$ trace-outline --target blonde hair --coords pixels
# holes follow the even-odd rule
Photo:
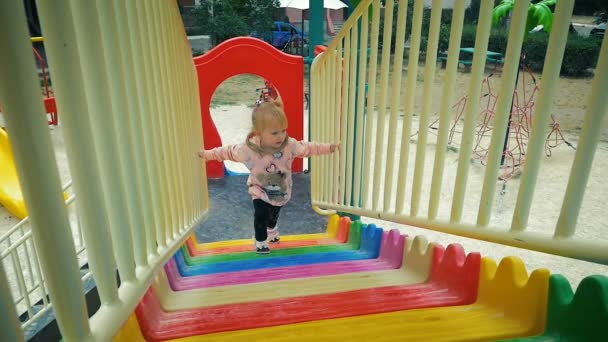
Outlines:
[[[252,113],[252,133],[261,133],[262,131],[273,123],[277,123],[283,127],[288,127],[288,121],[285,113],[283,104],[281,100],[277,99],[272,101],[264,102],[259,105],[255,107]]]
[[[286,135],[285,140],[282,145],[276,148],[266,149],[251,142],[250,137],[256,134],[261,134],[263,130],[270,126],[273,123],[278,123],[282,127],[287,128],[288,122],[284,109],[282,101],[279,99],[264,102],[255,107],[252,113],[252,131],[247,135],[246,143],[252,150],[257,152],[262,155],[267,154],[271,154],[282,150],[288,141],[288,136]]]

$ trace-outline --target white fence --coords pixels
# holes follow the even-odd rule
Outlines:
[[[492,226],[491,220],[497,217],[497,192],[501,197],[499,176],[503,146],[510,116],[512,96],[516,85],[529,1],[517,1],[513,13],[495,113],[492,134],[482,182],[475,188],[470,173],[475,130],[479,113],[479,101],[466,101],[458,156],[451,159],[446,150],[452,120],[455,89],[465,5],[465,0],[456,0],[451,24],[447,64],[441,94],[433,91],[437,62],[442,0],[433,0],[424,63],[420,62],[424,0],[415,0],[411,33],[406,31],[407,1],[387,1],[384,14],[383,41],[379,40],[380,26],[380,1],[363,1],[322,56],[315,61],[312,72],[312,125],[313,141],[341,142],[341,154],[319,158],[313,165],[313,204],[322,208],[333,209],[498,243],[608,264],[608,241],[605,237],[575,236],[578,218],[605,116],[608,111],[608,97],[602,95],[608,87],[608,44],[604,38],[582,127],[566,190],[557,198],[546,198],[549,202],[562,201],[557,220],[551,230],[529,225],[530,212],[543,155],[549,120],[567,38],[574,0],[561,0],[557,4],[542,76],[540,91],[533,115],[532,128],[527,145],[526,159],[511,217]],[[493,0],[482,0],[480,10],[470,78],[466,94],[469,99],[480,99],[483,82],[493,6]],[[428,133],[432,107],[436,104],[439,109],[436,140],[431,143]],[[402,80],[404,41],[411,34],[406,78]],[[424,69],[422,95],[417,97],[418,71]],[[445,175],[449,165],[446,159],[458,164],[453,176]],[[391,32],[394,37],[395,52],[391,62]],[[421,105],[418,114],[413,111],[416,100]],[[398,9],[397,23],[393,26],[393,12]],[[415,144],[412,140],[416,121],[418,125]]]
[[[195,154],[203,143],[196,74],[176,3],[169,1],[41,1],[37,2],[61,122],[73,185],[73,192],[78,199],[77,216],[83,238],[77,232],[75,240],[63,196],[42,101],[34,61],[31,57],[31,46],[22,2],[10,0],[0,2],[0,21],[4,24],[0,34],[0,98],[21,186],[29,213],[30,231],[20,225],[11,232],[10,247],[2,252],[3,259],[8,257],[10,267],[21,270],[16,276],[18,285],[17,298],[12,298],[3,268],[0,264],[0,315],[3,319],[0,341],[23,341],[23,333],[15,312],[15,300],[34,318],[33,297],[36,292],[43,301],[44,311],[50,308],[45,296],[48,292],[64,341],[110,340],[132,312],[157,271],[183,242],[195,226],[205,218],[208,207],[205,168]],[[88,262],[102,305],[89,319],[85,304],[78,257],[85,246]],[[39,170],[45,170],[45,177],[39,177]],[[117,271],[121,281],[119,287],[116,280]]]

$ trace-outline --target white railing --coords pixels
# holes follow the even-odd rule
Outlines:
[[[3,234],[0,238],[0,261],[4,266],[17,314],[27,314],[22,320],[22,327],[26,329],[35,322],[43,317],[53,307],[48,298],[48,292],[46,288],[37,251],[33,240],[29,217],[25,217]],[[72,182],[68,182],[63,188],[66,198],[66,205],[76,254],[78,258],[78,266],[83,267],[87,261],[85,245],[75,206],[75,195],[70,193]],[[88,271],[80,273],[83,283],[93,276]]]
[[[321,57],[315,60],[312,71],[312,140],[341,142],[341,154],[318,158],[313,164],[312,194],[313,205],[498,243],[608,264],[608,238],[574,235],[604,119],[608,110],[608,97],[602,95],[608,87],[608,42],[603,41],[581,132],[561,206],[554,228],[548,231],[544,222],[529,223],[534,217],[530,212],[537,182],[549,120],[567,37],[574,0],[560,0],[557,5],[541,80],[541,84],[526,153],[526,160],[510,219],[496,203],[504,199],[502,194],[497,198],[502,151],[511,108],[511,100],[516,84],[529,1],[517,1],[513,11],[488,155],[481,184],[473,184],[470,170],[475,128],[479,111],[479,101],[467,101],[458,155],[448,156],[446,149],[453,118],[451,107],[456,102],[454,97],[465,4],[464,0],[455,0],[451,27],[447,63],[441,95],[433,91],[442,4],[441,0],[433,0],[429,32],[421,32],[424,0],[415,0],[411,32],[406,32],[407,0],[385,2],[384,27],[380,28],[380,0],[367,0],[362,2]],[[471,73],[466,94],[469,99],[480,99],[483,81],[494,0],[482,0],[480,10]],[[439,108],[437,138],[431,142],[428,133],[432,106]],[[406,80],[402,83],[404,40],[410,34],[411,38]],[[419,61],[423,33],[428,38],[424,67]],[[422,97],[416,97],[418,71],[424,68]],[[391,34],[395,25],[395,51],[391,61]],[[415,120],[419,123],[416,144],[411,142]],[[428,151],[434,151],[434,161],[427,164]],[[397,24],[393,25],[393,13],[398,7]],[[414,118],[414,103],[421,107]],[[383,42],[379,41],[379,31],[383,29]],[[449,167],[455,176],[445,176]],[[545,200],[555,202],[561,199],[553,197]],[[431,172],[425,172],[426,164],[431,167]]]
[[[39,288],[29,286],[25,278],[18,280],[26,290],[20,295],[27,306],[29,292],[41,290],[40,295],[48,293],[64,341],[108,341],[126,321],[149,286],[156,272],[183,242],[195,226],[206,218],[208,207],[205,167],[195,154],[203,143],[196,74],[176,3],[172,1],[110,1],[78,2],[42,0],[37,3],[58,107],[62,117],[62,129],[75,195],[78,199],[77,212],[89,266],[100,296],[101,306],[89,319],[85,303],[77,252],[63,196],[51,140],[46,121],[33,59],[23,57],[31,55],[27,23],[21,1],[0,1],[0,20],[3,24],[0,36],[4,48],[0,50],[0,96],[20,182],[29,214],[30,232],[18,230],[23,233],[7,253],[12,256],[16,250],[28,248],[32,274],[39,280]],[[24,340],[2,263],[0,267],[0,315],[3,319],[0,341]],[[30,267],[18,259],[15,266],[28,273]],[[45,170],[45,178],[39,177],[39,170]],[[119,286],[116,280],[117,271],[121,281]]]

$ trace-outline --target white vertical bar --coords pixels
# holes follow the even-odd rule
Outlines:
[[[384,155],[384,139],[386,107],[386,91],[388,87],[388,81],[390,66],[390,50],[392,38],[392,25],[393,19],[394,1],[388,1],[386,5],[384,16],[383,41],[382,50],[381,69],[380,86],[378,106],[378,115],[376,133],[376,141],[374,157],[374,169],[372,203],[372,207],[374,211],[378,208],[379,204],[380,186],[380,182],[382,175]]]
[[[362,183],[363,187],[362,194],[363,200],[362,207],[368,209],[369,205],[370,177],[372,166],[371,159],[372,144],[374,140],[375,105],[378,56],[379,26],[380,20],[380,0],[374,0],[372,10],[373,11],[370,49],[371,49],[370,65],[368,73],[368,82],[369,92],[367,96],[366,113],[367,115],[365,125],[365,148],[363,164],[363,178]]]
[[[332,110],[334,99],[329,95],[330,91],[334,89],[333,68],[331,65],[332,59],[332,53],[329,49],[325,58],[326,65],[324,73],[327,80],[324,91],[325,97],[324,116],[325,122],[323,143],[331,143],[331,134],[333,127],[332,126],[333,121]],[[330,155],[325,155],[323,156],[325,167],[324,173],[326,177],[324,183],[324,201],[331,202],[331,187],[333,187],[332,180],[333,171],[331,163],[332,159]]]
[[[422,20],[424,5],[424,0],[416,0],[414,4],[414,8],[411,37],[411,44],[408,65],[405,100],[404,101],[404,114],[402,126],[402,131],[399,166],[396,205],[395,213],[400,214],[403,212],[408,168],[410,141],[414,102],[418,69],[418,64],[420,48],[422,25]]]
[[[170,90],[172,94],[173,107],[177,114],[176,127],[177,140],[178,144],[177,149],[178,155],[177,164],[178,194],[180,198],[181,208],[181,223],[180,228],[185,229],[191,223],[188,219],[188,215],[192,201],[188,200],[187,195],[188,184],[193,184],[192,182],[188,182],[187,171],[193,169],[187,165],[187,161],[192,154],[190,153],[187,142],[187,135],[184,128],[186,121],[184,108],[182,106],[179,89],[179,82],[182,75],[179,73],[180,65],[177,52],[179,51],[178,43],[180,38],[177,34],[179,29],[176,23],[176,14],[179,15],[176,3],[167,2],[168,9],[165,14],[169,34],[167,38],[168,44],[169,61],[168,65],[172,66]],[[191,52],[188,59],[192,63]],[[185,176],[180,175],[185,172]]]
[[[178,42],[186,35],[179,37],[179,26],[177,26],[176,15],[179,16],[179,10],[176,3],[167,2],[172,7],[167,10],[167,19],[171,34],[168,38],[170,44],[169,48],[171,65],[175,67],[176,76],[172,77],[173,83],[173,99],[175,102],[175,107],[179,114],[176,122],[179,146],[178,151],[182,153],[178,157],[178,177],[180,184],[180,193],[182,204],[182,218],[184,225],[180,228],[187,229],[191,222],[188,218],[193,202],[189,200],[187,196],[189,185],[186,181],[187,177],[179,177],[183,170],[190,170],[191,173],[194,169],[194,165],[188,162],[193,160],[189,149],[188,140],[190,136],[185,130],[186,118],[183,103],[182,93],[179,91],[180,87],[180,81],[183,76],[180,72],[183,67],[180,62],[181,60],[178,55],[179,49]],[[188,60],[192,65],[192,53],[188,53]]]
[[[187,121],[186,110],[184,106],[181,87],[183,82],[183,67],[180,63],[179,57],[180,48],[178,43],[180,38],[179,33],[179,29],[176,20],[175,6],[172,6],[167,13],[167,23],[170,34],[168,37],[169,45],[169,64],[174,68],[172,80],[172,85],[169,86],[172,92],[173,99],[177,116],[176,124],[178,139],[178,168],[184,176],[178,178],[180,185],[179,192],[183,206],[181,211],[183,226],[180,227],[185,230],[191,221],[190,214],[195,200],[189,198],[190,193],[187,184],[194,185],[194,178],[192,173],[193,167],[191,155],[191,146],[188,142],[190,138],[185,125]]]
[[[335,55],[336,73],[335,72],[336,86],[334,92],[335,103],[334,112],[334,126],[333,139],[332,143],[341,143],[341,123],[342,91],[345,85],[343,82],[343,49],[344,42],[341,38],[336,47]],[[332,155],[334,162],[334,171],[333,176],[334,180],[333,187],[333,197],[332,202],[336,204],[340,204],[340,170],[342,166],[340,162],[340,151]]]
[[[312,172],[311,182],[312,180],[312,199],[317,201],[321,200],[319,181],[321,175],[319,174],[320,170],[318,166],[318,161],[314,160],[311,160]],[[309,116],[311,131],[309,132],[310,140],[313,141],[318,138],[318,124],[317,113],[319,109],[318,101],[311,101],[312,105],[310,108],[310,116]],[[319,73],[318,69],[320,68],[319,58],[312,63],[311,78],[311,82],[312,82],[310,98],[315,100],[318,92],[318,87],[320,87]]]
[[[350,75],[349,92],[349,103],[347,119],[348,121],[347,131],[348,135],[347,140],[348,152],[346,160],[346,187],[345,189],[346,201],[349,205],[353,205],[352,197],[353,193],[353,164],[355,155],[354,151],[355,125],[355,115],[357,75],[357,63],[359,42],[358,19],[351,29],[350,64],[348,71]]]
[[[321,97],[317,97],[317,101],[319,102],[319,111],[316,116],[319,124],[318,129],[318,142],[326,142],[327,120],[326,122],[327,116],[326,106],[328,98],[326,95]],[[325,191],[327,186],[327,165],[325,156],[320,156],[316,158],[320,171],[320,187],[321,201],[325,202],[326,198],[325,195],[326,195]],[[328,78],[327,77],[327,58],[320,58],[320,66],[318,71],[320,80],[319,89],[319,93],[326,94]]]
[[[454,90],[454,85],[457,72],[460,44],[463,27],[465,4],[465,0],[455,0],[451,26],[448,53],[448,59],[446,67],[445,78],[442,92],[439,124],[431,186],[431,192],[430,196],[428,218],[432,220],[436,219],[439,205],[443,176],[447,143],[452,115],[451,114],[452,99]]]
[[[407,0],[400,0],[395,41],[395,53],[393,63],[393,73],[391,97],[391,107],[389,123],[388,146],[387,151],[385,175],[383,211],[388,212],[390,208],[393,195],[393,184],[395,173],[394,169],[396,156],[395,154],[396,144],[395,144],[397,128],[397,121],[399,109],[401,88],[405,35],[405,31],[407,19]],[[410,71],[408,70],[408,76]]]
[[[341,141],[340,156],[341,178],[340,176],[342,190],[341,203],[346,205],[350,205],[350,200],[346,196],[345,191],[347,182],[346,178],[347,168],[346,162],[347,164],[348,128],[348,117],[349,97],[350,93],[349,89],[350,83],[350,73],[351,33],[349,32],[345,35],[344,52],[344,57],[342,97],[341,98],[342,102],[341,109]]]
[[[18,342],[25,341],[22,328],[18,319],[10,289],[9,283],[5,274],[3,263],[0,261],[0,317],[2,317],[2,329],[0,329],[0,341],[13,341]],[[5,10],[1,4],[0,5],[0,9]],[[5,12],[9,14],[13,12]],[[3,20],[5,25],[7,22]]]
[[[356,124],[355,141],[354,169],[353,206],[361,206],[361,185],[363,150],[365,118],[366,83],[367,58],[369,23],[369,8],[365,8],[362,15],[360,37],[358,52],[358,68],[357,73],[358,77],[355,120]]]
[[[328,127],[329,113],[328,106],[330,98],[326,95],[318,98],[321,102],[322,109],[320,113],[321,124],[321,128],[320,132],[321,136],[321,142],[325,143],[328,141],[328,137],[329,125]],[[322,183],[322,201],[326,202],[328,199],[327,193],[329,176],[329,172],[328,157],[323,155],[319,158],[321,163],[323,179],[321,179]],[[321,90],[323,94],[328,94],[330,74],[328,72],[329,68],[328,64],[329,60],[325,55],[322,61],[322,67],[319,71],[323,81],[322,80]],[[329,55],[330,51],[326,51],[327,55]]]
[[[29,295],[22,270],[21,262],[19,261],[18,250],[18,245],[10,252],[13,269],[17,279],[17,286],[22,297],[29,317],[33,317],[32,306],[30,300]],[[24,244],[20,243],[22,246]]]
[[[89,3],[77,1],[73,3],[74,22],[76,29],[77,48],[81,58],[82,71],[84,79],[89,81],[83,82],[87,103],[87,107],[91,120],[94,144],[100,158],[99,163],[102,179],[102,184],[110,223],[109,227],[113,238],[114,252],[122,281],[131,281],[135,278],[134,265],[134,259],[131,235],[129,231],[129,218],[125,196],[124,178],[116,176],[117,171],[123,170],[116,142],[117,138],[114,121],[114,108],[111,102],[107,71],[108,56],[112,51],[105,50],[99,51],[101,36],[97,8]]]
[[[474,130],[478,115],[478,110],[479,104],[477,100],[466,101],[463,131],[461,139],[459,157],[454,191],[452,201],[451,215],[450,222],[455,223],[461,222],[462,212],[467,183],[474,136]],[[490,34],[492,12],[494,4],[494,0],[482,0],[480,7],[478,24],[476,33],[475,50],[476,51],[473,57],[472,72],[467,95],[468,99],[479,99],[481,92],[481,87],[484,74],[488,42]],[[453,58],[458,59],[458,55],[452,55]]]
[[[157,227],[156,236],[156,241],[160,249],[166,247],[166,238],[165,231],[171,226],[172,218],[169,208],[168,201],[170,201],[167,182],[168,178],[163,160],[167,153],[168,155],[164,130],[160,127],[161,123],[160,113],[161,109],[160,100],[157,85],[159,84],[158,61],[158,57],[154,44],[155,37],[154,32],[154,28],[155,24],[151,18],[149,6],[144,0],[137,0],[136,3],[138,12],[142,19],[140,21],[140,38],[144,43],[144,49],[141,55],[145,55],[145,63],[147,80],[146,81],[147,93],[145,98],[149,104],[148,111],[146,112],[147,118],[150,122],[151,131],[154,142],[154,151],[152,155],[156,170],[159,190],[158,197],[158,207],[154,209],[160,211],[162,219],[161,225]]]
[[[326,62],[326,68],[325,72],[328,82],[325,91],[326,96],[325,109],[325,121],[327,126],[325,133],[324,143],[331,143],[332,139],[333,125],[333,110],[335,99],[331,96],[333,91],[335,88],[335,80],[334,76],[335,72],[334,54],[334,50],[329,49],[325,51],[328,55],[324,58]],[[331,203],[333,184],[333,173],[332,156],[322,156],[325,160],[326,170],[325,169],[326,176],[324,193],[325,201]]]
[[[431,95],[433,89],[437,57],[438,44],[442,10],[443,4],[443,0],[432,0],[432,7],[429,34],[424,71],[424,76],[423,95],[421,112],[419,118],[419,124],[415,166],[412,190],[410,216],[417,216],[419,209],[425,165],[426,150],[431,100]]]
[[[160,7],[160,12],[164,19],[164,23],[167,32],[165,36],[166,41],[167,69],[169,81],[167,87],[170,94],[170,112],[175,118],[173,125],[175,140],[176,156],[174,168],[177,186],[176,190],[178,199],[178,212],[179,224],[176,228],[176,233],[179,234],[181,230],[189,226],[190,223],[187,218],[187,214],[189,202],[186,197],[186,181],[187,177],[184,177],[184,170],[187,170],[185,163],[185,158],[187,150],[185,148],[185,140],[186,136],[182,130],[182,126],[184,122],[183,113],[180,109],[178,93],[178,62],[175,58],[175,54],[178,49],[177,45],[179,38],[175,36],[176,27],[173,26],[173,22],[171,17],[174,5],[170,2],[163,2],[164,6]]]
[[[101,31],[102,48],[106,53],[107,73],[109,84],[109,93],[112,103],[110,112],[105,116],[115,123],[110,129],[114,129],[120,164],[120,173],[125,183],[116,185],[124,187],[126,209],[124,213],[128,216],[124,222],[130,225],[121,227],[122,234],[130,234],[132,240],[133,254],[136,266],[147,266],[142,208],[140,207],[141,199],[138,195],[136,176],[136,155],[134,151],[135,142],[132,136],[134,130],[140,127],[132,127],[130,121],[132,114],[128,109],[127,99],[132,99],[125,96],[127,92],[125,84],[126,71],[121,60],[121,50],[118,37],[113,1],[98,0],[97,5],[99,12],[99,23]],[[131,247],[123,245],[117,248],[126,248]],[[111,165],[114,169],[119,165]]]
[[[544,143],[546,136],[546,129],[548,122],[562,63],[564,51],[566,45],[574,0],[562,0],[557,3],[554,21],[543,68],[542,81],[542,86],[538,95],[538,100],[533,117],[532,128],[526,153],[526,162],[520,182],[516,206],[513,214],[511,231],[522,231],[526,229],[543,151]]]
[[[185,98],[188,111],[188,119],[195,124],[188,126],[191,133],[193,149],[198,150],[203,144],[202,118],[200,112],[200,102],[198,90],[197,75],[194,65],[191,61],[190,63],[180,63],[184,69],[183,74],[183,80],[186,96]],[[200,189],[193,194],[198,200],[195,213],[193,211],[193,220],[209,208],[208,186],[205,162],[201,160],[197,157],[193,156],[195,160],[193,170],[193,176],[195,179],[196,189]],[[181,16],[179,20],[181,24]]]
[[[134,237],[134,243],[144,243],[146,260],[148,255],[153,254],[154,246],[153,247],[154,235],[153,226],[155,225],[152,210],[152,202],[148,179],[150,177],[145,153],[146,147],[142,131],[144,127],[141,121],[142,108],[140,104],[141,99],[138,99],[138,82],[136,82],[135,65],[136,54],[134,53],[135,45],[130,43],[130,36],[137,25],[128,20],[126,4],[122,1],[118,0],[113,0],[114,6],[114,14],[116,18],[117,31],[125,34],[118,34],[118,38],[123,66],[124,78],[127,103],[127,118],[132,136],[133,151],[135,160],[136,202],[139,203],[142,218],[144,233],[145,240],[138,242],[136,237]],[[136,252],[136,256],[140,253]]]
[[[24,241],[23,246],[24,253],[23,254],[25,258],[24,258],[27,264],[27,269],[29,277],[29,283],[31,287],[35,286],[35,282],[36,278],[34,276],[32,266],[32,261],[35,261],[34,260],[30,254],[30,252],[28,242],[31,239],[28,239]]]
[[[487,162],[477,220],[478,226],[487,226],[490,219],[493,203],[502,150],[510,115],[512,98],[518,72],[522,45],[526,22],[529,4],[529,0],[523,0],[516,2],[513,12],[512,21],[509,33],[504,68],[500,87],[501,91],[498,98],[493,130]]]
[[[184,225],[182,221],[179,209],[183,204],[179,195],[179,185],[177,167],[178,163],[176,154],[178,153],[176,145],[177,138],[171,92],[168,88],[169,82],[169,64],[167,60],[168,45],[167,42],[167,31],[163,15],[160,14],[159,3],[161,2],[155,1],[151,3],[156,32],[157,50],[159,60],[160,80],[159,89],[162,95],[163,112],[161,114],[161,120],[165,127],[167,148],[169,152],[165,157],[169,179],[168,180],[169,191],[172,199],[170,205],[172,212],[173,219],[171,225],[167,231],[167,236],[169,240],[177,236],[178,228]]]
[[[0,39],[7,48],[0,49],[0,103],[2,103],[7,130],[10,134],[12,150],[23,196],[27,205],[34,241],[40,253],[45,279],[50,291],[51,298],[57,307],[55,311],[58,324],[65,340],[72,341],[84,340],[89,333],[89,328],[84,300],[84,294],[80,280],[74,247],[60,183],[60,179],[45,116],[41,115],[44,111],[34,60],[31,56],[31,48],[23,5],[20,1],[0,1],[0,22],[4,23],[0,35]],[[0,339],[8,341],[23,340],[23,334],[15,320],[16,316],[3,267],[0,261],[0,310],[3,327],[0,331]],[[57,96],[61,89],[66,90],[56,76],[55,81]],[[45,170],[45,177],[40,177],[40,170]],[[52,49],[47,46],[49,57]]]
[[[126,20],[129,30],[121,30],[121,32],[129,33],[129,44],[132,48],[130,56],[131,69],[134,73],[134,83],[137,94],[136,99],[139,109],[135,119],[142,135],[143,142],[144,160],[146,164],[147,178],[142,181],[148,194],[147,203],[151,226],[149,227],[146,235],[148,256],[157,255],[157,243],[158,233],[163,227],[165,220],[164,213],[161,209],[160,199],[161,195],[160,188],[160,176],[155,157],[157,153],[157,140],[152,129],[151,119],[152,113],[150,85],[151,81],[150,76],[150,58],[147,47],[144,43],[144,25],[140,7],[136,7],[136,1],[127,1],[126,6]]]
[[[604,35],[593,82],[590,98],[582,129],[581,134],[570,175],[564,199],[556,227],[555,233],[555,237],[565,238],[573,235],[576,228],[576,224],[587,185],[589,176],[598,142],[602,131],[603,123],[608,113],[608,96],[605,95],[608,88],[608,36]]]
[[[35,276],[38,282],[39,290],[39,296],[42,298],[43,306],[47,307],[48,303],[47,293],[48,294],[44,280],[43,274],[41,269],[40,260],[34,244],[32,241],[29,241],[32,249],[33,259],[35,272]]]
[[[331,96],[331,92],[335,89],[334,68],[334,52],[329,49],[326,51],[327,55],[325,58],[326,64],[325,73],[327,78],[327,82],[325,90],[325,120],[326,124],[325,131],[324,143],[332,143],[333,121],[333,110],[335,99]],[[324,155],[326,170],[324,170],[326,179],[325,180],[324,193],[325,201],[331,203],[332,194],[331,191],[333,187],[333,174],[332,155]]]
[[[318,110],[315,115],[315,117],[318,123],[317,128],[317,142],[324,142],[326,125],[325,124],[325,104],[328,96],[326,96],[316,98],[319,103]],[[318,156],[315,160],[319,168],[319,192],[321,201],[325,201],[325,195],[326,167],[325,158]],[[326,67],[326,58],[320,58],[318,71],[319,81],[318,89],[320,94],[324,94],[326,89],[327,80]]]
[[[161,35],[159,26],[160,24],[156,19],[154,2],[144,1],[143,5],[146,19],[147,28],[149,33],[147,37],[150,44],[154,82],[152,88],[157,103],[156,112],[156,121],[154,125],[157,129],[158,136],[161,142],[160,150],[163,151],[163,157],[159,159],[162,172],[161,181],[164,187],[165,192],[164,205],[162,209],[167,213],[167,222],[163,231],[163,239],[168,242],[172,234],[172,227],[177,223],[175,203],[176,203],[172,185],[171,162],[170,133],[167,127],[166,114],[167,116],[166,95],[163,90],[164,84],[164,66],[161,58],[162,52],[162,47],[160,39]]]

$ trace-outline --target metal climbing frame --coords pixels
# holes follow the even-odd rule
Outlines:
[[[389,70],[402,70],[408,1],[388,1],[384,10],[384,28],[380,27],[380,0],[367,0],[362,2],[325,52],[314,62],[312,72],[312,140],[342,143],[340,154],[318,158],[313,164],[312,197],[314,206],[382,219],[453,234],[581,259],[608,264],[608,240],[600,236],[581,236],[575,233],[603,121],[608,111],[608,98],[602,94],[608,86],[608,38],[604,38],[579,140],[575,154],[560,210],[554,228],[529,225],[530,213],[546,141],[551,108],[564,52],[574,0],[558,1],[542,76],[542,83],[525,152],[527,160],[520,180],[511,219],[497,220],[496,197],[500,164],[521,52],[529,1],[517,1],[513,14],[498,98],[494,109],[493,128],[482,175],[476,176],[484,181],[476,188],[471,175],[471,161],[480,101],[466,101],[459,153],[452,163],[445,162],[449,157],[446,151],[452,120],[452,107],[465,6],[465,0],[455,0],[451,27],[447,66],[441,94],[432,93],[436,66],[442,0],[433,0],[424,65],[424,81],[421,98],[416,97],[416,80],[418,76],[424,0],[415,0],[408,62],[406,80],[402,83],[401,71],[389,75]],[[482,0],[480,9],[472,68],[467,93],[468,98],[480,99],[493,7],[493,0]],[[439,102],[439,122],[435,148],[426,147],[429,141],[428,130],[432,101]],[[432,169],[425,173],[427,155],[427,151],[435,151]],[[418,121],[417,142],[411,143],[413,120]],[[395,51],[392,63],[390,49],[378,49],[379,45],[390,48],[392,36],[395,40]],[[454,177],[446,178],[446,169],[457,163]],[[414,101],[421,101],[421,111],[414,116]],[[397,10],[397,24],[393,25],[393,12]],[[378,41],[381,28],[383,42]]]

